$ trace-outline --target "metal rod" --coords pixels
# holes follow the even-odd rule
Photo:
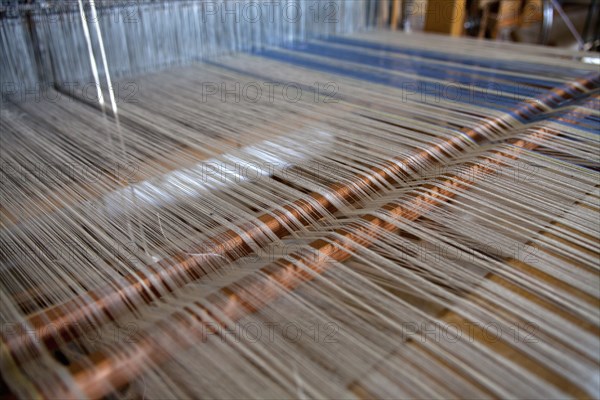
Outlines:
[[[561,5],[555,0],[550,0],[554,8],[555,8],[578,43],[579,50],[583,50],[585,45],[584,41],[581,36],[577,31],[570,19],[566,14],[563,9]]]

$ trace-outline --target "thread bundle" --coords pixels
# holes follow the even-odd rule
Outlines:
[[[599,391],[598,232],[598,78],[592,66],[577,60],[579,53],[515,46],[435,37],[376,32],[323,39],[231,56],[114,81],[116,85],[133,83],[139,90],[133,99],[103,105],[75,95],[44,102],[8,100],[2,110],[2,292],[2,371],[11,390],[20,397],[99,398],[104,396],[157,398],[594,397]],[[115,54],[119,47],[107,46],[107,65],[120,64],[118,75],[155,69],[156,61],[143,61],[144,69]],[[178,5],[148,4],[148,10],[182,7],[196,4],[186,2]],[[73,64],[71,77],[86,69]]]

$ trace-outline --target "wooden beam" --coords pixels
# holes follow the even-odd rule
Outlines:
[[[401,21],[402,7],[402,0],[393,0],[390,26],[392,30],[397,30],[399,26]]]
[[[466,0],[429,0],[427,4],[427,8],[425,24],[425,31],[429,32],[444,33],[453,36],[461,36],[464,29],[464,23],[466,11]]]

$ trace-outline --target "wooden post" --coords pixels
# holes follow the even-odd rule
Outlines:
[[[401,20],[402,0],[393,0],[391,19],[390,26],[392,30],[397,30],[399,26],[399,24]]]
[[[454,36],[458,36],[462,35],[464,28],[464,24],[466,9],[466,0],[429,0],[427,4],[427,10],[425,24],[425,31],[430,32],[445,33]]]

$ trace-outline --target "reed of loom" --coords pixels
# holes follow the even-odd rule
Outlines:
[[[340,228],[332,240],[319,239],[310,244],[319,260],[315,261],[310,255],[296,254],[292,256],[307,266],[303,269],[286,260],[279,260],[260,269],[267,278],[244,282],[244,287],[247,292],[257,291],[263,293],[265,305],[279,296],[272,285],[280,285],[290,291],[302,283],[313,279],[327,270],[327,265],[322,263],[323,257],[342,262],[351,256],[350,247],[354,245],[368,246],[378,239],[378,232],[396,230],[395,226],[373,215],[364,215],[361,219],[369,224],[360,227],[360,236]],[[163,281],[165,275],[192,273],[199,266],[193,257],[180,256],[173,260],[164,260],[160,262],[155,276],[149,277],[143,275],[126,277],[132,285],[119,292],[92,292],[88,294],[95,302],[82,305],[82,299],[74,299],[68,303],[52,307],[30,316],[27,323],[35,327],[41,341],[51,349],[59,345],[48,326],[57,327],[62,340],[71,340],[77,336],[77,330],[71,328],[85,320],[86,313],[92,310],[107,312],[110,305],[128,297],[128,293],[136,293],[151,301],[144,286],[152,288],[152,281]],[[89,355],[92,365],[71,364],[69,368],[79,389],[89,398],[100,398],[115,388],[122,386],[143,372],[145,361],[162,361],[169,357],[167,352],[162,352],[154,346],[151,338],[143,337],[134,347],[132,352],[123,357],[97,352]],[[362,190],[376,190],[375,177],[392,183],[395,175],[409,175],[417,171],[418,160],[436,161],[434,155],[443,155],[450,149],[459,149],[463,138],[453,138],[405,159],[394,159],[383,165],[371,168],[372,174],[368,176],[357,176],[354,185]],[[454,197],[456,193],[453,189],[469,187],[474,182],[460,176],[448,176],[439,187],[431,188],[431,194],[416,195],[408,206],[390,203],[382,207],[381,211],[411,221],[418,219],[428,210]],[[512,112],[525,120],[558,107],[562,103],[600,87],[600,75],[595,74],[548,91],[544,96],[520,104]],[[208,299],[225,311],[227,316],[234,321],[257,310],[249,305],[242,295],[237,294],[231,285],[220,290],[228,299],[224,301],[214,296]],[[250,249],[239,234],[229,231],[214,238],[209,245],[217,248],[220,254],[233,258],[242,253],[248,253]],[[510,113],[500,117],[484,120],[476,129],[463,129],[464,136],[477,143],[486,141],[483,132],[509,126]],[[259,219],[281,239],[289,233],[285,227],[290,218],[278,211],[261,215]],[[2,338],[3,353],[22,356],[32,344],[30,336],[18,335],[11,338]],[[309,222],[300,215],[304,213],[316,219],[324,217],[318,209],[309,202],[298,200],[284,208],[305,225]],[[165,326],[164,329],[187,329],[201,336],[210,333],[206,329],[198,330],[189,324],[185,314],[171,316],[180,322],[181,326]],[[352,203],[354,189],[349,185],[336,185],[331,188],[338,197]],[[312,193],[311,197],[328,212],[335,212],[336,208],[329,200],[320,194]],[[466,176],[475,177],[493,172],[487,167],[473,165]],[[512,144],[524,151],[539,147],[532,141],[521,139]],[[202,324],[207,319],[219,320],[208,310],[200,306],[206,315],[193,315]],[[256,237],[258,227],[241,226],[249,237]],[[78,309],[77,311],[64,312],[64,309]],[[112,320],[119,316],[107,314]],[[179,268],[172,268],[174,260]],[[195,279],[201,278],[196,274],[192,274]]]

